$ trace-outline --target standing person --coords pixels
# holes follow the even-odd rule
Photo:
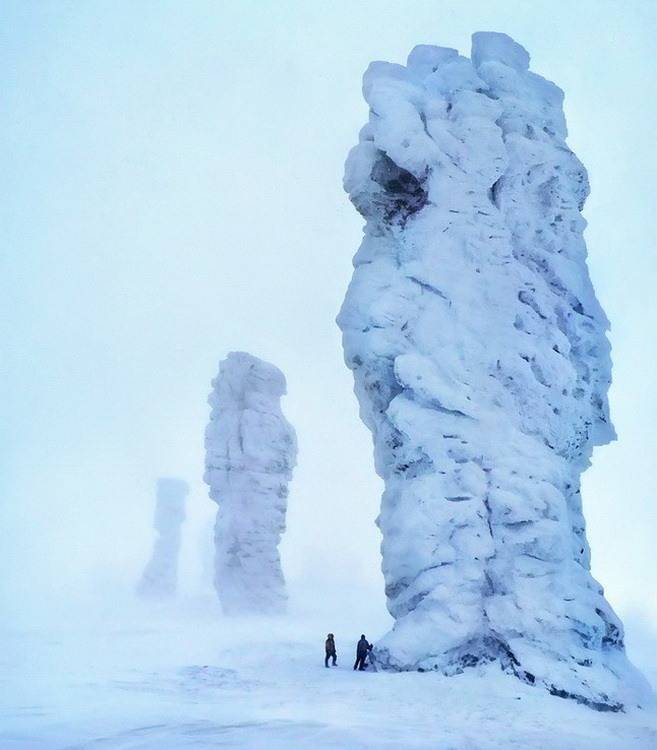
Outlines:
[[[329,633],[325,642],[325,667],[328,668],[329,666],[329,659],[332,658],[332,666],[337,666],[337,655],[335,643],[333,634]]]
[[[360,639],[357,644],[357,654],[356,661],[353,668],[355,670],[363,671],[366,666],[366,657],[373,647],[367,640],[364,634],[362,634]]]

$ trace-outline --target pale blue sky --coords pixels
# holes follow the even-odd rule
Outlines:
[[[415,2],[127,2],[4,1],[1,9],[0,68],[3,109],[1,229],[2,453],[1,545],[4,586],[13,609],[39,599],[55,587],[59,597],[106,582],[131,583],[149,552],[153,480],[160,475],[181,475],[193,485],[184,555],[190,580],[195,576],[200,536],[214,511],[201,482],[207,392],[219,360],[231,349],[244,349],[278,364],[288,375],[289,395],[283,407],[299,432],[300,462],[292,488],[283,562],[290,578],[301,585],[327,576],[345,589],[353,582],[371,591],[373,608],[384,609],[375,518],[381,489],[373,470],[369,435],[360,423],[334,320],[351,274],[351,258],[360,241],[361,221],[340,188],[344,159],[367,115],[359,77],[373,58],[401,62],[417,42],[452,46],[469,55],[469,36],[476,30],[506,31],[530,51],[533,69],[564,88],[571,145],[588,168],[593,191],[585,210],[592,279],[612,325],[614,383],[610,396],[619,442],[596,451],[583,488],[595,572],[615,606],[639,628],[657,618],[655,547],[656,310],[655,3],[647,1]]]

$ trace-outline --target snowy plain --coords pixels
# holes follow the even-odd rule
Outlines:
[[[530,747],[534,750],[650,750],[657,741],[654,713],[637,710],[626,714],[600,713],[526,685],[490,666],[485,680],[481,669],[448,678],[435,673],[361,673],[352,671],[355,643],[363,627],[369,638],[376,639],[390,626],[386,621],[372,623],[366,598],[355,595],[350,607],[340,607],[341,617],[336,617],[329,596],[311,616],[292,609],[287,617],[264,619],[223,618],[210,593],[207,598],[185,599],[165,605],[116,600],[114,607],[90,609],[84,617],[62,615],[58,626],[39,624],[3,631],[0,673],[0,746],[3,750],[174,750],[188,748],[294,749],[497,750]],[[338,668],[323,667],[323,640],[329,626],[337,636]]]

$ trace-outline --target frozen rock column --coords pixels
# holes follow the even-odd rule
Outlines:
[[[581,210],[588,193],[587,172],[567,145],[561,89],[528,70],[529,54],[505,34],[475,33],[471,60],[446,47],[418,46],[411,53],[406,66],[374,62],[364,76],[363,91],[370,108],[369,119],[347,161],[344,186],[366,223],[363,242],[354,259],[355,270],[339,318],[347,366],[353,371],[361,415],[373,435],[376,470],[385,483],[379,519],[388,608],[397,622],[373,651],[379,668],[437,670],[450,674],[494,659],[521,679],[598,708],[615,710],[638,699],[641,679],[625,658],[622,626],[591,575],[580,493],[580,475],[588,466],[593,447],[615,439],[606,404],[611,370],[606,320],[588,277]]]
[[[178,560],[181,535],[181,526],[185,518],[185,503],[189,488],[186,482],[175,478],[159,478],[156,487],[156,505],[154,519],[154,527],[157,534],[151,558],[146,566],[138,587],[138,595],[148,598],[162,598],[175,595],[177,585]]]
[[[286,378],[278,368],[247,353],[233,351],[220,364],[219,375],[213,380],[209,403],[211,407],[210,421],[206,430],[206,466],[204,480],[210,487],[209,495],[219,506],[215,529],[215,585],[222,607],[227,614],[250,613],[275,614],[284,611],[286,602],[285,583],[277,547],[285,527],[288,487],[296,461],[297,447],[294,429],[282,414],[280,400],[286,392]]]

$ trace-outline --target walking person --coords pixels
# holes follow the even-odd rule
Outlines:
[[[367,656],[373,647],[367,640],[364,634],[362,634],[360,639],[357,644],[357,652],[356,661],[353,668],[355,670],[363,671],[366,666],[366,660]]]
[[[329,666],[329,659],[332,658],[332,666],[337,666],[337,655],[335,642],[333,633],[329,633],[325,642],[325,667],[328,668]]]

